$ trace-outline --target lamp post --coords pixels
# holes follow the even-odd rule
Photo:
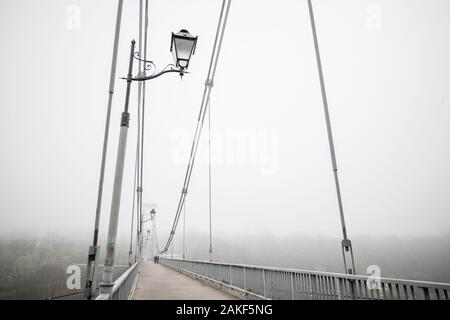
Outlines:
[[[123,175],[128,131],[130,115],[128,111],[129,105],[131,86],[133,81],[145,81],[155,79],[166,73],[179,73],[182,77],[186,72],[190,59],[194,52],[198,38],[190,35],[188,31],[183,29],[177,34],[172,34],[171,52],[173,52],[176,65],[169,65],[161,71],[150,76],[143,77],[140,73],[137,77],[133,77],[133,61],[136,59],[145,62],[147,71],[150,66],[154,66],[153,62],[140,59],[135,53],[135,40],[131,41],[128,75],[125,79],[127,84],[124,110],[121,117],[119,143],[115,169],[115,174],[108,232],[107,243],[107,247],[103,277],[103,281],[100,285],[100,294],[106,295],[111,299],[113,284],[113,276],[115,252],[122,186]],[[138,240],[142,243],[142,236]],[[142,246],[140,242],[137,246]]]
[[[151,256],[154,257],[155,255],[154,253],[156,245],[155,243],[156,239],[155,219],[156,212],[155,209],[152,209],[150,213],[150,218],[152,222],[152,234],[151,243]]]

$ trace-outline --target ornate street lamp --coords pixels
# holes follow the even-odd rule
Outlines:
[[[198,37],[193,36],[186,30],[184,29],[176,34],[172,33],[172,39],[170,51],[173,53],[175,64],[169,64],[159,72],[156,72],[155,64],[151,61],[141,59],[138,52],[134,54],[134,58],[145,63],[145,70],[148,71],[153,69],[153,73],[149,76],[138,75],[137,77],[133,77],[121,78],[128,81],[145,81],[157,78],[166,73],[179,73],[181,77],[185,74],[192,56],[195,52]]]
[[[191,57],[195,52],[198,37],[192,36],[187,30],[183,29],[176,33],[172,33],[171,47],[170,51],[172,52],[174,59],[175,65],[182,70],[184,70],[188,68]]]
[[[156,212],[155,209],[152,209],[150,213],[151,220],[153,220],[155,216]]]

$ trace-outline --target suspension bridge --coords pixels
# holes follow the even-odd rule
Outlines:
[[[158,73],[153,62],[147,59],[149,0],[139,0],[139,37],[131,44],[129,72],[126,78],[127,88],[125,107],[122,117],[107,241],[106,256],[102,277],[98,274],[99,256],[98,236],[106,157],[109,135],[109,125],[114,92],[119,39],[122,20],[123,0],[119,0],[116,22],[101,169],[99,182],[93,242],[89,249],[85,293],[86,299],[110,300],[129,299],[247,299],[364,300],[400,300],[423,299],[448,300],[450,284],[374,277],[358,274],[351,244],[346,227],[335,151],[325,83],[320,55],[320,51],[312,0],[307,0],[318,72],[318,79],[321,89],[332,167],[343,237],[341,243],[344,273],[332,273],[310,270],[289,269],[228,263],[214,261],[213,248],[211,190],[211,141],[210,100],[231,6],[231,0],[222,1],[208,70],[186,171],[177,207],[167,239],[163,247],[159,247],[155,211],[144,212],[143,203],[144,142],[145,130],[146,81],[154,79],[166,73],[175,72],[183,76],[187,71],[189,60],[194,53],[197,39],[184,30],[172,35],[172,48],[175,58],[175,65],[169,65]],[[199,144],[206,123],[209,145],[209,261],[193,261],[168,254],[184,210]],[[129,255],[129,268],[114,282],[115,251],[119,212],[128,210],[120,209],[121,192],[129,121],[129,96],[133,83],[137,83],[138,89],[137,124],[138,132],[135,156],[133,199]],[[134,60],[138,63],[137,76],[133,71]],[[146,229],[148,222],[152,225]]]

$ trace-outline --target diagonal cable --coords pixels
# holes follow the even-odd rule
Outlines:
[[[184,204],[190,181],[198,148],[200,138],[204,123],[205,117],[208,107],[210,96],[214,82],[218,62],[221,50],[231,4],[231,0],[223,0],[212,53],[206,82],[204,87],[202,100],[201,104],[195,132],[191,148],[190,155],[182,190],[177,209],[169,236],[166,244],[163,253],[167,252],[173,239]]]

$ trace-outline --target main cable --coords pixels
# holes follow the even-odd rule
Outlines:
[[[142,197],[143,189],[143,182],[144,160],[144,152],[145,120],[145,110],[146,98],[145,100],[146,92],[146,85],[145,80],[143,83],[142,81],[141,112],[142,117],[140,129],[141,130],[140,137],[141,137],[140,144],[140,168],[139,172],[140,178],[140,184],[141,200],[139,204],[139,211],[141,219],[141,238],[143,235],[143,201]],[[143,60],[147,59],[148,30],[148,8],[149,10],[148,0],[145,0],[145,9],[143,27],[144,29],[142,43],[143,41],[143,48],[140,49],[144,50],[140,53],[141,55],[143,51]],[[145,68],[141,69],[142,76],[145,76]],[[141,249],[142,251],[142,243],[140,243]]]

